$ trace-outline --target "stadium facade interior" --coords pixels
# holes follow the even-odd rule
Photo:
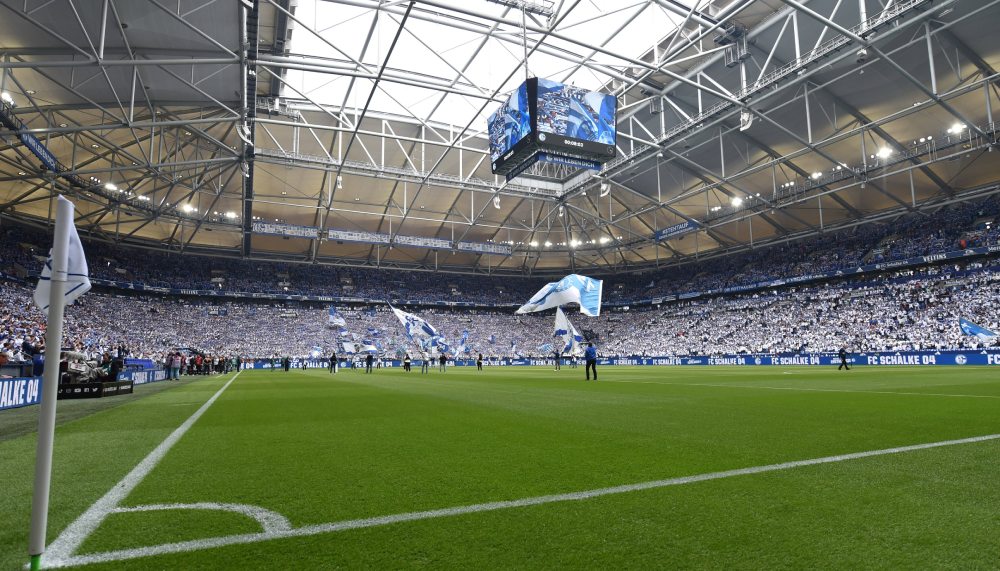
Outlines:
[[[1000,111],[999,0],[0,0],[0,482],[0,567],[33,569],[131,565],[135,569],[414,568],[995,568],[999,389],[990,366],[1000,365],[1000,143],[994,118]],[[75,228],[83,248],[68,238],[72,305],[60,316],[59,258],[49,248]],[[73,226],[56,222],[66,198],[74,204]]]

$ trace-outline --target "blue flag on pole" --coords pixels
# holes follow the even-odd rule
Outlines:
[[[535,294],[527,303],[518,309],[516,313],[520,314],[536,312],[571,303],[579,303],[581,313],[593,317],[599,316],[601,308],[603,281],[576,274],[571,274],[556,282],[549,283]]]
[[[974,336],[985,342],[989,342],[995,340],[997,337],[997,333],[976,324],[964,318],[960,318],[959,326],[964,335]]]

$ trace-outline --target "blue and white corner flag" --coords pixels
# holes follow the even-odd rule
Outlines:
[[[562,340],[560,352],[564,354],[573,355],[577,355],[582,353],[582,349],[581,345],[583,338],[575,328],[561,308],[557,308],[554,330],[554,337],[559,338]]]
[[[330,306],[328,310],[329,325],[331,326],[346,327],[346,322],[343,316],[339,314],[335,306]]]
[[[601,307],[603,281],[576,274],[571,274],[556,282],[549,283],[535,294],[527,303],[518,309],[516,313],[520,314],[536,312],[571,303],[579,303],[581,313],[591,317],[599,316]]]
[[[67,269],[66,288],[64,296],[66,305],[71,304],[78,298],[91,289],[91,283],[88,276],[89,271],[82,244],[79,237],[75,226],[70,219],[67,230],[69,237],[67,256]],[[50,298],[52,270],[53,261],[52,257],[53,253],[51,249],[42,271],[34,295],[34,302],[43,312],[48,313]],[[66,200],[60,196],[58,200]]]
[[[963,334],[977,337],[984,342],[990,342],[996,340],[998,334],[990,330],[976,324],[964,318],[960,318],[960,328]]]

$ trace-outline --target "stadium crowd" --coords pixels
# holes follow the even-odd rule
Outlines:
[[[944,265],[810,287],[788,287],[750,294],[675,302],[653,307],[607,310],[597,319],[570,312],[570,319],[609,356],[664,356],[763,353],[834,352],[842,346],[857,351],[981,348],[985,342],[961,333],[958,323],[961,316],[994,331],[1000,330],[995,304],[1000,297],[1000,259],[972,262],[966,266]],[[234,301],[215,305],[170,297],[90,292],[66,310],[66,346],[98,358],[107,353],[164,362],[172,349],[191,347],[210,356],[273,358],[344,353],[344,343],[373,344],[387,357],[421,353],[387,306],[341,307],[339,312],[346,320],[346,335],[330,325],[326,306],[301,302]],[[543,344],[553,343],[553,312],[520,316],[508,311],[408,308],[431,323],[448,341],[453,356],[465,331],[470,355],[503,356],[544,356]],[[43,316],[31,303],[32,290],[29,286],[6,282],[0,295],[0,342],[8,360],[30,360],[30,347],[40,348],[45,331]]]
[[[1000,327],[993,308],[999,293],[1000,262],[995,258],[959,266],[944,264],[876,276],[860,276],[817,285],[760,290],[753,293],[606,310],[600,318],[571,317],[579,329],[598,342],[604,355],[692,355],[852,350],[956,349],[982,346],[980,340],[960,334],[957,323],[962,316],[996,332]],[[264,358],[344,351],[344,343],[374,344],[385,356],[417,351],[387,306],[342,305],[339,312],[347,319],[346,335],[329,325],[325,304],[242,299],[137,295],[114,288],[86,295],[67,311],[67,345],[95,356],[132,356],[166,362],[168,350],[189,346],[225,362],[235,356]],[[930,214],[913,213],[883,224],[871,224],[843,232],[645,274],[605,277],[605,300],[620,302],[766,281],[997,243],[1000,199],[995,195],[982,200],[949,206]],[[547,280],[288,264],[186,256],[150,251],[136,257],[135,251],[89,240],[85,243],[92,276],[163,287],[308,294],[390,299],[473,301],[480,304],[523,303]],[[40,266],[46,234],[26,227],[6,224],[0,232],[0,270],[9,276],[0,283],[0,358],[10,361],[28,360],[44,343],[44,319],[31,303],[30,274]],[[466,331],[469,351],[490,356],[542,355],[542,346],[552,342],[551,315],[515,315],[509,310],[410,308],[436,326],[455,350]]]
[[[750,284],[855,267],[867,263],[887,262],[1000,242],[1000,194],[983,199],[951,205],[930,213],[920,212],[910,213],[885,222],[873,223],[784,244],[777,244],[727,256],[667,267],[637,274],[603,276],[606,301],[627,301]],[[254,261],[225,258],[195,257],[173,253],[117,246],[83,237],[93,277],[165,288],[352,297],[370,299],[402,299],[420,301],[472,301],[482,304],[520,304],[549,280],[535,277],[469,275]],[[46,232],[24,226],[5,224],[0,232],[0,271],[23,277],[37,271],[51,238]]]

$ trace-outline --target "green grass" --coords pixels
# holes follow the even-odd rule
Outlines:
[[[254,504],[280,513],[298,526],[582,490],[861,451],[1000,433],[1000,382],[988,368],[857,368],[847,373],[828,368],[606,368],[599,383],[583,383],[583,369],[489,368],[482,373],[453,367],[445,374],[385,370],[369,375],[353,372],[244,372],[125,501],[125,505],[207,502]],[[990,441],[594,498],[107,563],[87,569],[332,568],[341,567],[526,568],[581,567],[680,568],[995,568],[1000,560],[1000,492],[995,484],[1000,468],[1000,441]],[[133,397],[127,403],[62,425],[57,432],[50,541],[221,387],[226,377],[201,380],[158,393]],[[259,531],[256,522],[230,513],[179,510],[110,515],[80,550],[89,553]],[[15,569],[25,558],[34,436],[0,440],[0,569]]]

